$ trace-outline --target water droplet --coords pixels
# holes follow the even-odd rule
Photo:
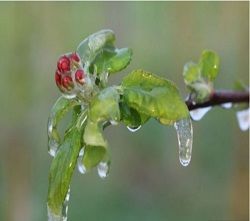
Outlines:
[[[83,159],[84,151],[84,147],[80,150],[79,155],[77,162],[78,170],[81,174],[85,174],[87,171],[86,167],[84,166],[82,161]]]
[[[53,157],[55,157],[56,154],[59,146],[60,145],[56,142],[55,141],[54,139],[49,138],[49,145],[48,143],[49,147],[48,153]]]
[[[190,111],[190,115],[191,117],[194,121],[198,121],[202,119],[205,115],[212,107],[210,106],[211,107],[200,108]]]
[[[191,160],[192,149],[193,135],[192,123],[190,118],[186,118],[176,122],[174,125],[177,133],[178,142],[179,150],[179,157],[180,163],[184,166],[188,166]]]
[[[130,132],[134,132],[138,131],[141,127],[141,125],[137,127],[135,127],[127,126],[127,128]]]
[[[100,162],[97,167],[99,177],[102,178],[106,178],[109,172],[109,163],[107,162]]]
[[[79,157],[80,155],[82,157],[84,154],[84,147],[82,147],[79,153]]]
[[[249,129],[250,121],[250,116],[249,118],[250,113],[250,109],[248,108],[249,109],[238,111],[236,114],[239,126],[242,131],[247,131]]]
[[[232,108],[232,103],[230,102],[222,104],[221,103],[221,107],[225,108],[223,109],[228,109]]]

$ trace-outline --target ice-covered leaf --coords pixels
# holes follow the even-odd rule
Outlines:
[[[200,68],[202,76],[210,81],[214,81],[217,76],[219,68],[219,57],[215,52],[208,50],[204,50],[201,56],[199,63]]]
[[[200,79],[200,70],[199,65],[196,64],[192,62],[189,62],[184,65],[184,67],[183,74],[185,83],[188,85],[192,84]]]
[[[144,124],[149,118],[150,117],[146,115],[141,113],[140,115],[135,109],[134,109],[128,106],[124,100],[123,98],[120,102],[120,106],[121,120],[124,124],[130,128],[137,128]]]
[[[48,210],[56,216],[62,216],[62,210],[66,195],[68,191],[71,179],[76,163],[77,159],[81,146],[81,132],[76,127],[72,127],[65,136],[64,140],[59,149],[55,157],[52,162],[50,170],[49,179],[48,203]]]
[[[94,70],[99,74],[102,73],[114,73],[120,71],[125,68],[126,68],[129,63],[130,63],[132,55],[132,50],[128,48],[123,48],[119,49],[115,48],[111,47],[113,48],[105,48],[102,52],[98,54],[91,67]]]
[[[139,113],[147,116],[156,118],[161,123],[166,125],[170,125],[179,120],[187,117],[189,113],[187,107],[185,103],[182,99],[177,88],[172,82],[142,70],[135,70],[123,79],[122,85],[123,89],[123,99],[126,104],[131,108],[135,109]]]
[[[67,99],[62,96],[55,102],[55,103],[52,108],[48,122],[48,127],[49,147],[49,151],[52,156],[54,156],[56,152],[61,140],[57,129],[58,125],[60,121],[65,115],[68,112],[74,107],[75,107],[79,104],[77,100],[75,99]]]
[[[90,104],[89,109],[87,125],[86,125],[84,133],[84,141],[86,145],[95,146],[101,146],[106,148],[107,144],[102,134],[103,126],[104,123],[110,121],[117,122],[120,120],[119,99],[120,97],[118,92],[116,88],[114,87],[108,87],[99,92]]]
[[[89,119],[94,122],[104,122],[108,120],[112,120],[119,121],[120,118],[119,103],[120,96],[116,88],[117,87],[109,87],[100,91],[90,104],[89,111]]]
[[[107,147],[107,143],[103,136],[102,131],[104,130],[102,129],[103,125],[102,124],[97,122],[92,122],[89,118],[87,121],[87,124],[85,128],[84,135],[84,141],[87,145],[94,146],[101,146],[105,148]]]
[[[84,63],[88,62],[91,63],[98,53],[104,49],[102,48],[108,47],[112,47],[115,40],[115,36],[113,31],[108,29],[106,29],[95,33],[84,39],[79,45],[76,50],[79,55]]]
[[[184,67],[183,72],[184,81],[188,88],[194,96],[195,101],[199,103],[199,102],[203,102],[208,99],[213,89],[213,85],[212,83],[215,79],[218,73],[219,63],[219,59],[218,55],[214,52],[213,51],[205,50],[202,54],[198,64],[191,62],[186,63]]]

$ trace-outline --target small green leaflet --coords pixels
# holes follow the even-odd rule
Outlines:
[[[200,82],[204,81],[208,81],[209,82],[214,81],[218,74],[219,66],[219,59],[218,55],[214,52],[209,50],[205,50],[202,54],[198,64],[191,62],[186,63],[184,67],[183,74],[185,83],[188,85],[192,84],[198,81]]]
[[[209,50],[205,50],[202,54],[198,64],[197,64],[193,62],[189,62],[184,65],[183,75],[185,84],[186,84],[189,89],[195,94],[195,98],[197,102],[202,102],[206,100],[209,96],[211,93],[213,89],[213,84],[212,84],[216,77],[217,77],[219,68],[219,59],[218,55],[214,52]]]
[[[88,169],[93,167],[97,165],[104,157],[106,153],[107,143],[102,134],[103,128],[103,124],[107,122],[113,121],[118,123],[120,121],[120,117],[119,100],[120,96],[116,88],[117,87],[108,87],[101,91],[92,101],[89,108],[87,124],[85,128],[84,135],[84,141],[86,145],[85,151],[88,151],[84,154],[83,161],[83,165]]]
[[[109,73],[109,74],[118,72],[122,70],[127,67],[131,60],[132,56],[132,50],[127,48],[118,49],[116,48],[107,48],[109,49],[105,49],[100,53],[98,54],[91,67],[93,71],[94,73],[94,71],[98,74],[105,73]]]
[[[104,48],[109,46],[113,46],[113,42],[115,41],[115,36],[113,31],[108,29],[106,29],[95,33],[84,39],[79,45],[76,50],[79,55],[84,63],[88,62],[91,63],[98,53]]]
[[[209,81],[214,81],[218,74],[219,68],[219,56],[214,52],[213,51],[205,50],[202,54],[200,59],[199,64],[202,76]]]
[[[91,35],[84,40],[80,43],[77,49],[77,53],[79,54],[81,58],[84,63],[88,63],[91,73],[95,73],[99,74],[106,73],[114,73],[122,70],[127,67],[131,60],[132,54],[132,50],[127,48],[123,48],[119,49],[114,46],[115,36],[113,30],[103,30]]]

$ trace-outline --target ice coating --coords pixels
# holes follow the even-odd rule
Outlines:
[[[250,116],[249,118],[250,113],[250,109],[249,108],[245,110],[243,110],[236,112],[236,115],[240,129],[243,131],[247,131],[249,129],[250,121]]]
[[[180,163],[184,166],[188,166],[191,160],[192,151],[193,135],[192,123],[190,118],[186,118],[178,121],[174,124],[177,134],[178,144],[179,153],[179,157]]]
[[[108,162],[100,162],[97,167],[99,177],[102,178],[106,178],[109,172],[109,166]]]
[[[207,112],[208,114],[209,109],[210,111],[212,107],[211,106],[209,107],[200,108],[193,110],[192,110],[189,112],[192,119],[192,120],[197,121],[201,120],[206,114]]]

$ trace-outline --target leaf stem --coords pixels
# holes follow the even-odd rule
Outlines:
[[[200,103],[195,103],[190,97],[186,100],[186,104],[189,110],[192,110],[205,107],[212,106],[220,105],[226,103],[249,103],[249,93],[248,91],[244,91],[238,92],[240,91],[221,90],[214,90],[211,94],[209,99],[207,101]]]

